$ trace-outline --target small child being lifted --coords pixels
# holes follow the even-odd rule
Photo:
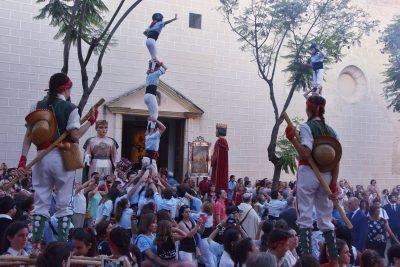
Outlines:
[[[310,93],[312,93],[312,95],[321,95],[322,89],[322,84],[324,73],[323,63],[324,59],[324,55],[319,49],[319,48],[318,44],[314,43],[310,46],[310,50],[312,55],[309,61],[309,63],[303,65],[312,68],[313,72],[313,88],[305,93],[304,97],[308,98]]]
[[[154,71],[155,66],[158,60],[157,55],[156,42],[164,26],[176,20],[177,20],[177,14],[174,15],[176,16],[172,19],[164,22],[163,19],[163,15],[160,13],[155,13],[152,17],[152,22],[148,28],[142,33],[146,36],[147,36],[146,45],[148,49],[151,56],[151,60],[149,66],[150,71]]]

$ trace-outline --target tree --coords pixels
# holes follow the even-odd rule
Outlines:
[[[109,11],[105,3],[101,0],[36,0],[37,3],[48,2],[39,10],[39,15],[34,18],[41,19],[50,18],[50,25],[59,29],[54,39],[62,39],[64,45],[63,56],[63,64],[61,72],[67,74],[69,69],[70,51],[71,47],[75,45],[77,49],[77,54],[81,72],[81,80],[83,93],[78,106],[82,111],[85,106],[90,96],[97,84],[102,74],[102,61],[109,46],[113,44],[113,37],[115,33],[126,18],[143,0],[137,0],[130,4],[122,15],[117,20],[117,18],[125,4],[126,0],[120,0],[109,21],[104,20],[104,14]],[[93,58],[93,54],[97,55],[97,69],[90,83],[87,70],[87,66]],[[86,49],[86,55],[84,55],[83,49]]]
[[[242,51],[250,52],[258,68],[258,76],[265,81],[274,113],[275,124],[273,126],[267,151],[269,160],[274,166],[273,182],[276,187],[278,185],[283,163],[276,151],[279,128],[283,121],[281,114],[289,107],[294,92],[307,89],[310,84],[310,70],[304,67],[302,61],[307,55],[307,50],[312,42],[318,42],[322,48],[326,58],[326,63],[337,62],[344,56],[344,50],[360,42],[362,37],[377,25],[377,21],[370,20],[369,15],[362,10],[351,6],[349,0],[247,0],[248,5],[241,5],[239,0],[221,0],[219,9],[230,28],[238,37]],[[290,73],[289,83],[290,89],[282,107],[278,107],[275,95],[277,90],[283,90],[284,84],[274,85],[278,62],[283,61],[286,65],[284,70]]]
[[[400,16],[396,16],[383,32],[380,40],[384,45],[382,52],[389,55],[389,62],[384,73],[386,77],[385,82],[384,80],[385,85],[383,89],[384,95],[387,100],[389,104],[388,108],[392,108],[394,112],[400,112],[400,34]]]

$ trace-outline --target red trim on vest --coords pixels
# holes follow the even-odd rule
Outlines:
[[[310,166],[309,162],[306,160],[299,160],[298,165],[299,166],[303,166],[301,165],[306,166]]]

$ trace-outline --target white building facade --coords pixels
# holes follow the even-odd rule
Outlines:
[[[108,101],[101,116],[109,121],[109,135],[115,138],[120,145],[120,154],[134,160],[142,151],[140,145],[147,114],[143,99],[143,86],[149,57],[142,32],[147,27],[154,12],[162,12],[167,19],[177,13],[180,19],[165,28],[157,42],[159,57],[168,67],[167,73],[162,77],[160,113],[161,119],[167,123],[169,131],[162,141],[161,149],[165,152],[160,167],[166,167],[182,176],[187,172],[188,144],[199,136],[212,143],[216,142],[215,125],[220,122],[228,124],[229,162],[230,173],[239,177],[246,176],[256,179],[273,176],[273,165],[268,161],[267,148],[273,123],[273,111],[268,97],[267,86],[257,75],[257,70],[248,53],[240,51],[236,36],[229,29],[216,9],[220,1],[212,0],[169,0],[144,0],[131,14],[122,25],[115,36],[118,42],[105,56],[103,74],[86,107],[87,109],[102,96]],[[346,178],[354,184],[367,184],[373,177],[384,187],[400,183],[400,129],[397,115],[386,109],[386,104],[382,96],[382,73],[388,58],[380,53],[381,45],[376,43],[379,33],[375,32],[370,36],[363,39],[362,46],[352,48],[342,62],[333,65],[326,71],[323,95],[327,100],[326,121],[339,132],[343,148],[340,178]],[[24,118],[32,104],[43,97],[49,77],[62,68],[62,42],[53,38],[56,31],[44,20],[33,20],[39,7],[34,0],[1,0],[0,8],[0,162],[5,162],[11,167],[17,164],[25,131]],[[372,17],[381,21],[380,28],[384,28],[394,15],[400,14],[400,2],[395,0],[357,0],[356,3],[371,13]],[[72,48],[69,76],[74,82],[72,100],[77,104],[81,95],[80,72],[75,49]],[[292,116],[305,117],[305,103],[303,95],[296,92],[288,112]],[[279,71],[275,84],[278,93],[277,100],[281,105],[288,90],[286,73]],[[201,29],[189,28],[189,13],[201,14]],[[110,11],[114,10],[117,1],[107,0]],[[282,174],[283,179],[294,179],[293,175]],[[36,153],[31,147],[30,160]],[[86,137],[95,135],[93,128]],[[96,69],[93,64],[90,75]]]

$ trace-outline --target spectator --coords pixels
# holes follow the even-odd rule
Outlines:
[[[212,203],[213,202],[207,201],[202,204],[202,212],[203,212],[200,218],[203,220],[204,230],[201,236],[201,238],[208,238],[211,233],[212,233],[213,229],[213,224],[214,220],[213,217],[214,207]]]
[[[352,238],[351,229],[350,229],[346,226],[343,225],[336,228],[335,231],[336,237],[345,241],[350,249],[350,263],[351,265],[355,265],[355,263],[357,256],[357,250],[352,244]]]
[[[369,203],[366,199],[362,198],[361,199],[359,198],[360,200],[359,207],[364,213],[364,214],[368,216],[369,207]]]
[[[295,230],[294,229],[290,229],[288,232],[290,236],[288,242],[288,250],[285,255],[284,258],[284,266],[292,267],[297,261],[299,257],[298,256],[296,250],[298,246],[299,242],[297,234]]]
[[[400,267],[400,245],[394,245],[388,249],[387,253],[387,257],[390,265],[394,267]]]
[[[214,203],[216,202],[218,198],[215,185],[213,184],[211,184],[209,188],[209,190],[205,196],[204,197],[205,200],[208,200],[213,202]]]
[[[391,229],[398,239],[400,239],[400,207],[397,203],[399,197],[395,194],[391,194],[389,197],[389,203],[387,204],[383,207],[384,209],[387,213],[389,218],[388,217],[388,222]],[[392,241],[392,245],[394,244],[394,240],[390,240]]]
[[[263,252],[266,252],[268,248],[268,245],[269,235],[272,231],[274,227],[274,225],[272,221],[267,220],[260,223],[258,232],[256,238],[256,243],[259,247],[259,250]],[[261,239],[259,238],[261,231],[262,229],[263,234],[261,237]]]
[[[3,196],[0,200],[0,240],[3,240],[4,234],[4,232],[7,227],[7,226],[11,224],[15,215],[17,211],[15,202],[13,198],[9,196]]]
[[[140,216],[143,206],[148,204],[151,203],[155,203],[154,197],[155,193],[153,189],[151,188],[147,188],[145,191],[144,198],[140,198],[138,202],[138,209],[137,213],[139,217]]]
[[[311,255],[307,254],[304,254],[299,258],[294,266],[295,267],[320,267],[320,265],[316,258]]]
[[[228,199],[231,201],[233,201],[234,193],[236,188],[236,184],[235,179],[237,178],[233,175],[231,175],[229,179],[228,186]]]
[[[257,267],[266,267],[264,266],[272,267],[276,267],[278,266],[277,263],[275,256],[270,253],[266,252],[259,252],[255,253],[252,253],[250,257],[248,259],[246,263],[246,266]]]
[[[370,185],[368,185],[367,190],[368,194],[371,195],[375,193],[376,193],[377,196],[379,196],[379,190],[377,186],[377,183],[375,179],[373,179],[370,181]]]
[[[388,189],[384,189],[382,192],[381,198],[381,202],[382,206],[384,206],[390,203],[389,199],[390,195],[389,196],[389,191]]]
[[[156,207],[157,207],[157,211],[164,209],[170,211],[172,219],[176,217],[177,203],[177,199],[173,197],[174,193],[171,188],[165,188],[162,192],[161,197],[156,191],[154,196]]]
[[[107,238],[108,233],[110,232],[113,226],[113,225],[106,221],[102,221],[102,222],[96,225],[95,229],[97,234],[98,248],[98,253],[101,255],[105,255],[110,256],[111,252],[109,244],[109,240]]]
[[[284,262],[284,257],[287,252],[289,249],[289,245],[288,243],[290,235],[289,233],[283,230],[278,229],[274,229],[270,234],[268,244],[269,252],[270,252],[275,256],[277,260],[278,266],[282,266]]]
[[[223,239],[223,244],[224,250],[221,257],[219,264],[219,267],[234,267],[234,263],[233,259],[235,258],[235,246],[237,242],[238,242],[240,237],[240,233],[237,229],[233,228],[230,228],[225,231]]]
[[[279,192],[278,191],[275,191],[271,192],[271,201],[265,205],[268,207],[269,213],[269,219],[271,220],[275,220],[279,219],[279,217],[280,213],[284,210],[287,205],[287,202],[285,201],[281,201],[281,196]]]
[[[250,238],[255,239],[260,221],[261,221],[260,218],[257,213],[253,208],[251,204],[252,194],[250,193],[245,193],[243,196],[243,202],[238,206],[239,210],[241,210],[240,218],[240,223],[244,230]]]
[[[297,233],[298,231],[298,227],[296,222],[297,218],[297,211],[295,207],[295,197],[291,196],[287,198],[286,203],[287,201],[287,206],[285,210],[280,213],[279,218],[285,220],[288,225],[288,227],[294,229]]]
[[[96,235],[91,228],[76,228],[73,230],[72,237],[73,255],[75,256],[79,256],[94,257],[98,255],[98,251]]]
[[[0,253],[1,254],[9,255],[14,256],[28,256],[28,253],[23,249],[26,247],[28,239],[29,229],[28,225],[22,222],[16,222],[10,223],[5,230],[4,235],[1,246]]]
[[[172,262],[177,259],[176,254],[176,249],[175,242],[179,240],[183,240],[186,236],[185,232],[177,228],[171,227],[171,222],[168,220],[163,220],[158,222],[157,231],[156,237],[154,242],[157,246],[157,255],[163,260],[167,262]]]
[[[248,266],[246,262],[252,254],[258,252],[258,249],[251,238],[246,238],[241,240],[236,244],[235,249],[235,266],[240,266],[238,267],[244,266]]]
[[[362,254],[360,260],[360,267],[384,267],[384,262],[377,251],[369,249],[366,249]]]
[[[131,218],[133,214],[133,210],[130,208],[130,204],[127,198],[124,198],[117,202],[116,212],[115,210],[116,227],[117,226],[121,227],[131,232]]]
[[[209,193],[210,185],[211,187],[211,182],[208,178],[207,176],[204,176],[202,181],[200,181],[198,185],[199,189],[200,192],[203,197],[208,191]]]
[[[344,240],[338,239],[336,241],[339,255],[337,264],[341,267],[349,267],[350,265],[350,252],[349,248],[347,244]],[[334,266],[334,263],[329,261],[328,263],[328,261],[330,257],[326,248],[326,245],[324,244],[320,257],[320,262],[323,263],[320,267],[327,267]]]
[[[190,217],[191,211],[189,206],[183,205],[179,210],[178,223],[179,229],[185,233],[186,237],[181,240],[179,248],[179,259],[185,261],[196,262],[196,260],[200,255],[195,236],[198,232],[203,222],[200,219],[196,224]]]
[[[357,250],[362,251],[365,249],[366,239],[367,241],[368,227],[368,223],[367,225],[368,218],[365,213],[364,213],[360,207],[360,201],[357,197],[353,197],[349,199],[348,203],[349,207],[349,211],[347,216],[350,220],[353,225],[352,232],[353,243],[352,243],[356,248]]]
[[[257,196],[257,201],[254,205],[254,209],[255,209],[260,218],[264,218],[265,209],[266,199],[265,195],[261,193],[260,192]]]
[[[226,213],[226,209],[225,202],[227,198],[227,194],[225,190],[220,190],[217,193],[218,200],[215,202],[214,209],[214,225],[217,225],[223,221],[226,220],[227,216]]]
[[[372,205],[376,205],[375,206],[379,207],[379,213],[380,217],[386,220],[388,220],[388,218],[389,218],[387,213],[386,210],[381,207],[381,205],[380,198],[377,198],[373,200]]]
[[[134,266],[136,264],[140,265],[141,259],[140,253],[138,249],[130,244],[130,237],[126,230],[120,227],[115,227],[117,228],[112,229],[109,235],[110,248],[112,253],[110,259],[116,259],[123,262],[123,266],[126,267]]]
[[[393,238],[397,243],[399,243],[398,239],[393,233],[390,227],[385,219],[381,218],[379,213],[380,209],[378,206],[372,206],[370,209],[370,215],[368,219],[368,237],[367,244],[366,248],[373,249],[377,251],[381,257],[384,257],[384,254],[386,246],[387,238],[387,234]]]
[[[36,260],[36,267],[69,267],[70,265],[70,257],[71,255],[70,250],[66,242],[53,242],[46,246],[46,247],[44,251],[40,254]]]
[[[73,196],[73,210],[74,214],[72,216],[72,222],[75,228],[81,228],[85,225],[84,224],[86,213],[86,198],[84,195],[84,191],[79,188],[80,184],[79,182],[77,185],[78,188]]]

